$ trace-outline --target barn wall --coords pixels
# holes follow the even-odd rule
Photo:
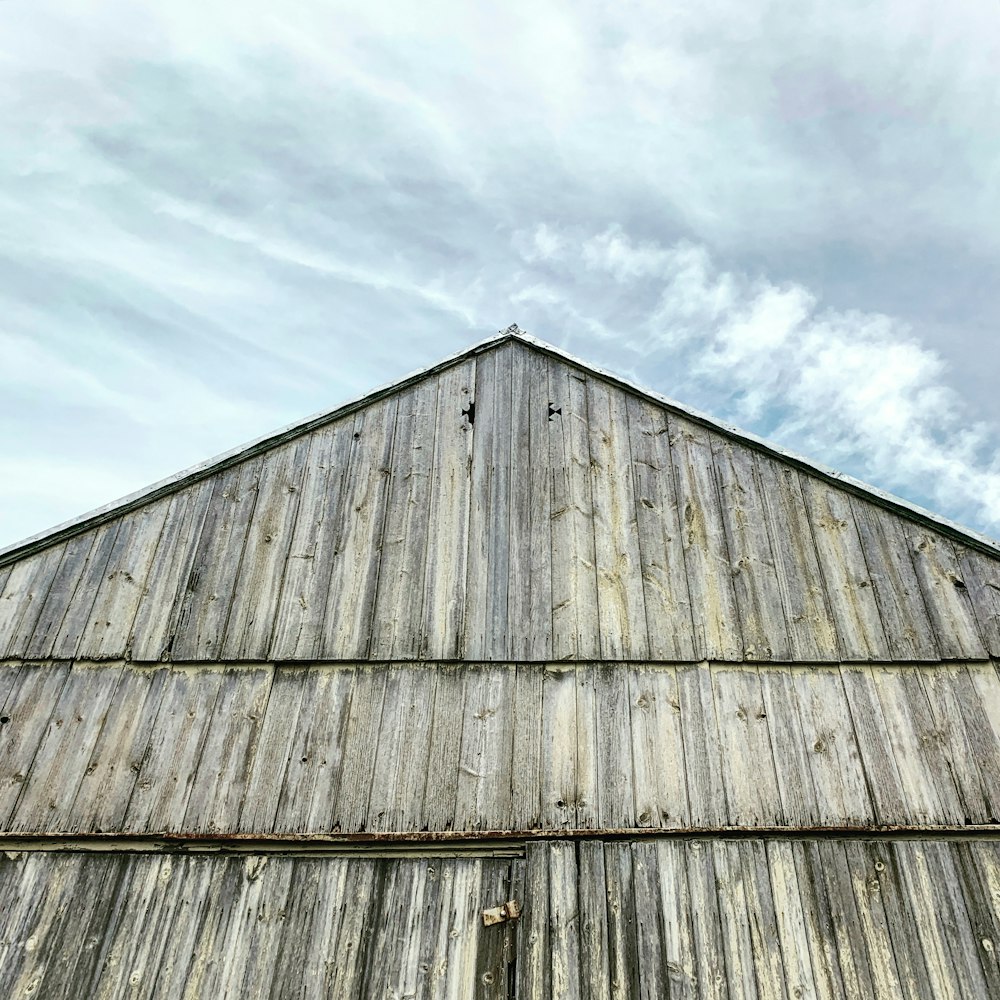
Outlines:
[[[997,841],[657,840],[528,844],[526,859],[414,858],[403,859],[20,854],[0,861],[0,991],[4,996],[116,1000],[160,997],[263,998],[459,998],[708,997],[724,1000],[861,997],[885,1000],[1000,996],[1000,918],[994,897],[1000,882],[1000,845]],[[518,920],[484,928],[480,912],[514,897],[524,908]]]
[[[208,667],[28,663],[0,669],[0,830],[21,834],[317,835],[371,833],[723,828],[968,827],[1000,822],[1000,681],[994,663],[917,666],[816,665],[803,668],[774,665],[386,664]]]
[[[500,660],[733,660],[828,661],[976,659],[1000,654],[1000,561],[558,360],[518,343],[506,343],[129,513],[0,569],[0,657],[160,660],[431,659]]]

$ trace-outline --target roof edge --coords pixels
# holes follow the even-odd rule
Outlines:
[[[814,461],[636,383],[620,375],[587,362],[554,345],[538,339],[513,325],[463,350],[348,401],[331,410],[322,411],[222,453],[157,482],[58,525],[0,549],[1,567],[200,481],[239,462],[269,450],[310,431],[349,414],[384,397],[403,390],[422,379],[507,342],[516,341],[543,354],[573,366],[707,428],[873,502],[886,509],[945,534],[988,555],[1000,558],[1000,542],[872,485]]]
[[[434,375],[467,359],[515,338],[519,332],[515,326],[499,332],[432,365],[422,368],[326,411],[322,411],[214,456],[152,484],[22,540],[0,548],[0,567],[36,552],[200,481],[241,461],[267,451],[301,435],[349,414],[384,397],[403,390],[427,376]]]
[[[896,495],[798,454],[648,388],[641,386],[618,374],[580,359],[564,350],[534,337],[514,326],[506,331],[515,339],[547,355],[591,373],[624,390],[636,394],[708,429],[722,434],[769,456],[780,460],[852,493],[874,502],[880,506],[946,534],[992,556],[1000,557],[1000,542]]]

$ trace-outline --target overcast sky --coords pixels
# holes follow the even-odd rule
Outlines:
[[[986,532],[1000,536],[1000,344],[1000,18],[995,3],[621,2],[402,3],[4,0],[0,17],[0,542],[2,546],[461,349],[513,323],[584,358]]]

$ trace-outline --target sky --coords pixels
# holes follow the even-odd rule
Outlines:
[[[1000,224],[1000,18],[990,2],[638,2],[373,3],[151,0],[4,0],[0,5],[0,547],[461,350],[512,323],[580,357],[988,534],[1000,537]]]

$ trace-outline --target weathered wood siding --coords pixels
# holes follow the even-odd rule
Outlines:
[[[793,667],[777,665],[521,664],[355,664],[238,667],[28,663],[0,669],[0,829],[8,833],[258,835],[559,830],[976,826],[1000,822],[1000,678],[993,663],[883,666],[852,664]]]
[[[1000,846],[996,841],[912,842],[765,840],[720,841],[652,839],[645,841],[528,844],[526,859],[418,858],[401,859],[25,854],[0,859],[0,993],[9,998],[124,1000],[160,997],[263,998],[473,998],[696,997],[726,1000],[989,998],[999,996]],[[484,928],[480,912],[513,896],[521,902],[524,914],[516,921]]]
[[[498,660],[773,660],[817,662],[970,659],[1000,654],[1000,561],[588,373],[518,342],[508,342],[149,504],[0,568],[0,657],[160,660],[433,659]]]

